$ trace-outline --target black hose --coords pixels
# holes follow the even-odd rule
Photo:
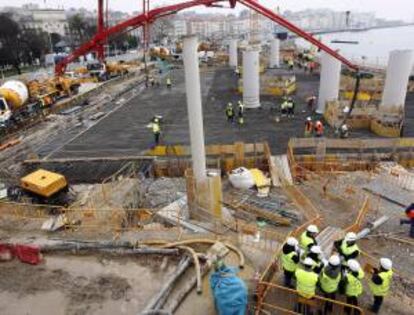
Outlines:
[[[349,118],[355,105],[359,91],[360,86],[361,74],[358,70],[355,74],[356,80],[354,88],[354,91],[350,106],[349,110],[346,114],[341,124],[337,127],[339,131],[340,127],[345,124],[347,119]]]

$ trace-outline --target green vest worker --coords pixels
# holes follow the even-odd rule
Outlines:
[[[312,271],[312,269],[314,262],[311,258],[306,258],[303,262],[304,268],[297,268],[295,272],[296,280],[296,289],[299,295],[305,298],[310,299],[314,297],[316,292],[316,286],[318,281],[318,277],[316,273]]]
[[[316,225],[309,225],[306,230],[301,234],[299,242],[300,249],[302,250],[304,255],[306,255],[308,251],[313,245],[317,245],[317,243],[315,238],[319,231]]]
[[[349,270],[346,274],[345,279],[345,287],[346,303],[353,305],[358,306],[358,297],[362,294],[363,290],[362,282],[361,281],[364,277],[364,272],[361,268],[360,264],[355,259],[351,259],[347,262]],[[350,314],[349,309],[344,312]]]
[[[372,293],[374,297],[374,302],[371,311],[375,313],[379,313],[379,311],[383,302],[384,297],[388,294],[390,287],[393,274],[392,267],[392,261],[387,258],[380,258],[380,269],[375,269],[370,282],[369,281],[369,286]]]
[[[234,120],[234,111],[232,103],[228,103],[227,108],[226,106],[226,110],[225,113],[226,111],[227,120],[232,123]]]
[[[333,255],[328,259],[328,264],[322,271],[319,277],[319,281],[321,290],[325,297],[334,300],[336,297],[336,293],[338,290],[339,283],[341,279],[341,268],[340,257],[337,255]],[[324,313],[327,314],[333,310],[333,306],[331,302],[325,302]]]
[[[154,137],[155,145],[158,145],[159,143],[159,139],[161,130],[159,121],[158,117],[157,119],[156,117],[152,123],[152,130]]]
[[[335,242],[335,246],[338,251],[343,259],[347,261],[351,259],[357,259],[360,253],[359,247],[356,243],[357,237],[355,233],[351,232],[347,233],[344,239]]]
[[[298,241],[293,237],[289,237],[286,242],[283,246],[282,251],[281,260],[284,273],[284,285],[288,287],[292,287],[291,283],[299,262]]]

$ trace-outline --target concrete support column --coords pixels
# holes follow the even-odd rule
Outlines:
[[[278,68],[280,65],[280,60],[279,62],[280,56],[280,41],[278,38],[274,38],[271,42],[270,52],[269,65],[270,68]]]
[[[243,102],[246,108],[255,108],[260,107],[260,93],[259,60],[259,50],[255,49],[248,49],[243,52]]]
[[[197,184],[202,183],[206,181],[206,160],[204,140],[204,135],[202,111],[199,65],[198,55],[197,51],[198,45],[197,37],[193,36],[184,38],[183,49],[183,56],[185,80],[187,104],[189,123],[193,173]]]
[[[238,65],[238,42],[236,39],[232,39],[230,42],[229,47],[229,65],[232,67],[236,68]]]
[[[316,113],[323,114],[325,110],[325,106],[327,101],[331,101],[338,100],[339,94],[341,67],[341,62],[336,59],[325,52],[321,52],[321,68],[320,81],[318,101]]]
[[[390,52],[388,63],[384,88],[382,99],[381,106],[386,107],[398,107],[402,108],[404,107],[407,90],[408,81],[413,67],[413,50],[395,50]]]

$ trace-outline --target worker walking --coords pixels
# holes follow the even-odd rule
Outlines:
[[[371,308],[371,311],[377,314],[379,312],[383,302],[384,297],[388,295],[392,279],[393,274],[392,267],[392,261],[387,258],[381,258],[379,262],[379,268],[375,268],[370,282],[369,281],[369,286],[372,293],[374,297],[374,302]]]
[[[353,305],[358,306],[358,297],[362,294],[363,290],[362,282],[361,282],[364,277],[364,272],[361,267],[359,263],[355,259],[350,259],[347,264],[349,269],[346,273],[344,278],[345,286],[346,303]],[[351,314],[351,310],[348,306],[344,308],[346,314]]]
[[[284,275],[284,285],[291,288],[292,286],[292,279],[298,266],[299,261],[298,242],[294,237],[289,237],[284,245],[283,244],[281,258]]]
[[[293,118],[294,117],[294,113],[295,103],[293,99],[294,98],[289,97],[288,99],[287,108],[287,113],[289,118]]]
[[[319,230],[316,225],[309,225],[306,230],[301,234],[299,242],[299,246],[301,250],[302,251],[301,256],[303,255],[305,257],[310,249],[313,245],[317,245],[316,238],[316,237],[319,232]]]
[[[239,113],[242,112],[240,113],[244,114],[244,105],[242,101],[240,99],[238,102],[238,109]]]
[[[401,226],[403,224],[410,224],[410,229],[409,236],[412,238],[414,238],[414,203],[413,203],[405,209],[405,213],[408,219],[401,219],[400,222]]]
[[[356,243],[357,239],[357,235],[353,232],[348,232],[343,239],[334,242],[334,246],[337,250],[339,253],[342,260],[346,262],[351,259],[358,259],[360,253],[360,249]]]
[[[332,255],[329,259],[327,265],[323,269],[319,277],[320,288],[325,298],[333,300],[337,299],[336,298],[336,292],[338,291],[338,287],[341,279],[341,268],[340,257],[337,255]],[[324,314],[332,313],[333,309],[333,304],[330,302],[326,302],[324,308]]]
[[[241,76],[240,69],[240,68],[238,65],[235,69],[235,73],[239,78]]]
[[[152,76],[150,76],[149,79],[149,81],[152,87],[155,85],[155,78]]]
[[[234,121],[234,115],[235,115],[232,103],[230,102],[229,102],[226,108],[226,111],[225,111],[227,119],[228,122],[233,123]]]
[[[290,58],[287,63],[288,63],[288,69],[291,71],[293,71],[294,67],[294,63],[293,58]]]
[[[159,118],[155,117],[154,117],[151,124],[149,125],[151,126],[154,137],[154,141],[156,146],[159,144],[159,140],[161,131],[160,122]]]
[[[312,119],[311,117],[307,117],[305,124],[305,128],[304,137],[311,137],[313,132],[313,128],[314,128]]]
[[[316,101],[316,96],[313,95],[311,96],[306,99],[307,105],[309,111],[312,112]]]
[[[303,267],[298,267],[295,272],[296,282],[296,289],[300,297],[307,299],[312,299],[316,293],[316,289],[318,281],[318,276],[312,269],[315,262],[310,258],[306,258],[303,262]],[[301,303],[300,298],[297,307],[297,312],[306,314],[310,314],[311,310],[309,309],[309,305]]]
[[[324,133],[324,128],[322,123],[319,119],[318,122],[317,120],[314,127],[315,129],[315,133],[316,137],[322,137]]]
[[[166,80],[167,89],[168,87],[170,89],[172,86],[172,82],[170,77],[168,76]]]
[[[289,101],[288,100],[285,96],[281,105],[281,116],[284,117],[288,114]]]

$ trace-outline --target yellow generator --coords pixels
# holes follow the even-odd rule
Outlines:
[[[69,189],[67,180],[63,175],[45,170],[40,169],[23,177],[20,181],[20,187],[24,192],[27,195],[32,198],[32,202],[42,204],[46,204],[67,205],[68,201],[67,194]]]

